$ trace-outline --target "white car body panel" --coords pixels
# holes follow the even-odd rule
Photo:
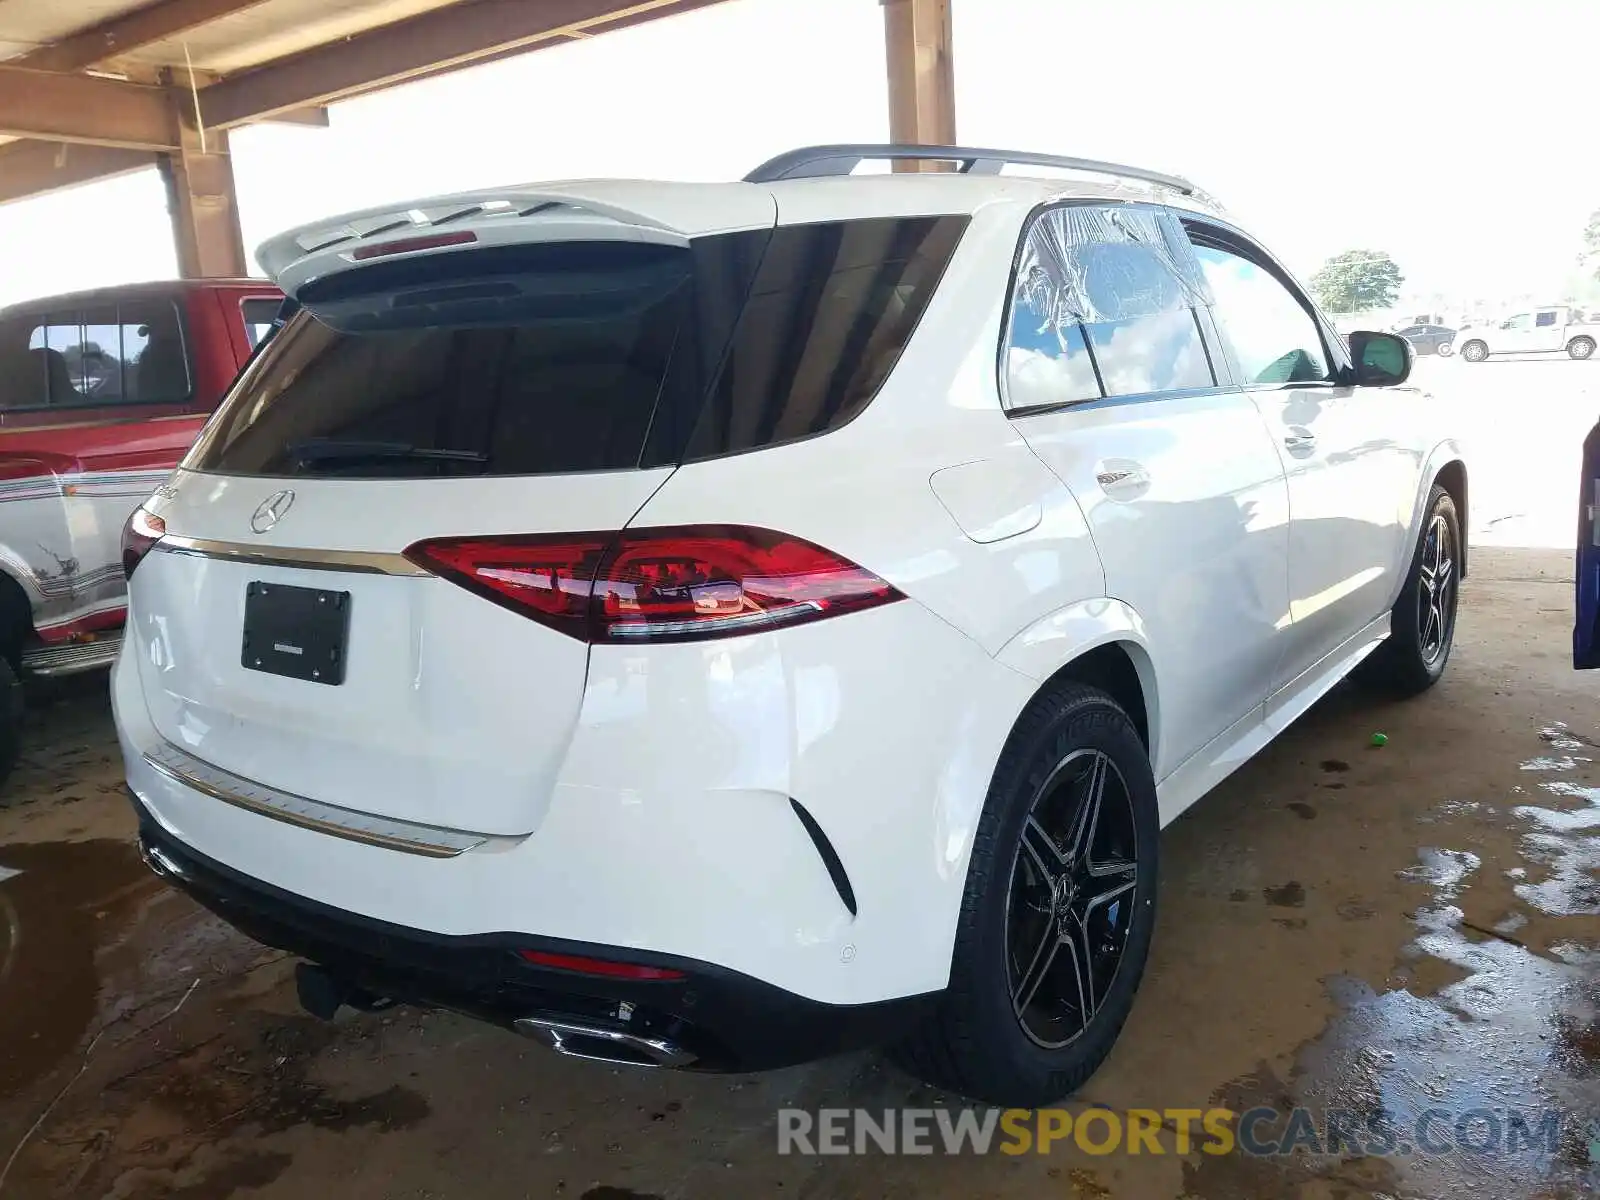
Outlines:
[[[1023,179],[909,175],[672,189],[632,182],[546,185],[494,195],[563,195],[604,217],[683,234],[867,216],[968,212],[972,219],[907,347],[869,405],[839,429],[759,450],[644,471],[443,480],[283,480],[183,472],[148,507],[177,539],[246,544],[256,553],[396,554],[422,538],[736,523],[801,537],[867,568],[906,596],[876,609],[765,632],[680,645],[585,645],[443,581],[152,551],[130,581],[131,617],[112,687],[130,783],[144,810],[174,838],[245,876],[354,914],[446,936],[504,931],[700,959],[826,1004],[856,1004],[932,992],[946,985],[972,841],[1000,753],[1020,714],[1053,676],[1095,647],[1120,645],[1140,680],[1163,824],[1253,755],[1383,640],[1434,477],[1461,452],[1435,425],[1444,412],[1411,390],[1213,388],[1200,395],[1104,401],[1008,417],[996,370],[1015,250],[1031,211],[1058,198],[1150,202],[1150,188]],[[244,586],[249,580],[351,591],[355,607],[347,684],[333,689],[245,670],[238,657]],[[488,835],[478,847],[443,860],[367,845],[218,802],[145,761],[165,744],[270,788],[389,819]],[[837,850],[860,903],[852,916],[790,807],[806,808]],[[337,267],[342,250],[296,260],[285,234],[272,256],[294,278]],[[297,493],[289,513],[265,535],[249,532],[255,507],[285,486]],[[1316,453],[1297,459],[1281,443],[1288,425],[1314,433]],[[1198,200],[1161,195],[1160,202],[1209,212]]]

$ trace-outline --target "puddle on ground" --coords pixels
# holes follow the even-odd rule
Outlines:
[[[1338,976],[1325,984],[1339,1012],[1321,1035],[1301,1048],[1285,1078],[1267,1063],[1220,1089],[1212,1100],[1241,1114],[1264,1104],[1282,1115],[1260,1126],[1268,1138],[1287,1134],[1290,1110],[1302,1105],[1312,1117],[1311,1136],[1292,1154],[1265,1157],[1237,1154],[1185,1164],[1186,1194],[1207,1200],[1304,1195],[1408,1197],[1468,1195],[1486,1200],[1592,1196],[1600,1192],[1600,950],[1591,918],[1600,913],[1600,789],[1559,778],[1519,792],[1510,827],[1477,848],[1426,847],[1399,877],[1420,886],[1415,935],[1396,974],[1408,987],[1379,992],[1358,980]],[[1524,770],[1593,771],[1589,759],[1574,757],[1523,762]],[[1555,725],[1538,736],[1561,752],[1592,744]],[[1343,1113],[1357,1137],[1329,1146],[1329,1113]],[[1453,800],[1439,806],[1456,816],[1478,815],[1474,801]],[[1370,1121],[1397,1136],[1392,1146],[1377,1142]],[[1484,922],[1468,920],[1463,904]]]
[[[101,957],[124,934],[147,900],[164,887],[140,860],[134,845],[119,841],[96,841],[16,845],[0,848],[0,1047],[0,1095],[11,1095],[36,1080],[77,1047],[95,1019],[99,1003]]]

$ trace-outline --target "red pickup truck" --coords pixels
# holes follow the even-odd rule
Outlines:
[[[125,608],[125,582],[120,561],[120,532],[130,512],[165,480],[277,315],[282,293],[263,280],[207,280],[131,285],[22,303],[0,310],[0,780],[9,772],[17,752],[24,676],[57,676],[108,666],[118,650]]]

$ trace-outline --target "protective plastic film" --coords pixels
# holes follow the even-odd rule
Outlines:
[[[1041,407],[1109,396],[1131,395],[1209,386],[1215,381],[1193,310],[1207,302],[1190,258],[1175,251],[1156,209],[1119,206],[1065,206],[1043,212],[1028,233],[1017,277],[1006,362],[1008,404],[1013,408]]]

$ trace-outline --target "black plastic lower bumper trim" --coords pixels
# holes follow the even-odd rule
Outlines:
[[[840,1006],[813,1001],[732,970],[696,960],[514,932],[448,936],[392,924],[297,896],[203,856],[169,835],[133,796],[140,819],[141,848],[152,868],[252,939],[312,961],[352,988],[404,1002],[459,1011],[509,1028],[521,1017],[565,1018],[668,1039],[694,1052],[694,1070],[733,1071],[770,1069],[887,1041],[901,1035],[937,993],[862,1005]],[[635,980],[593,976],[531,964],[518,955],[520,950],[536,950],[682,971],[682,979]]]

